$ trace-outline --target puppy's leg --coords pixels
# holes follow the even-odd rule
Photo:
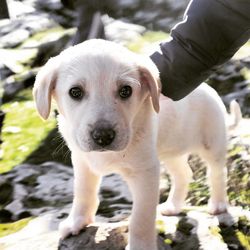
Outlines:
[[[156,212],[156,208],[158,203],[159,197],[159,165],[158,161],[149,169],[140,168],[138,165],[134,168],[137,168],[134,173],[129,176],[125,176],[132,194],[133,200],[133,206],[129,230],[129,244],[125,250],[157,250],[156,235],[155,224]]]
[[[100,183],[101,178],[93,173],[89,168],[87,164],[78,160],[72,153],[72,160],[74,168],[74,195],[73,204],[69,215],[67,219],[60,223],[59,227],[59,231],[62,238],[64,238],[71,234],[75,235],[78,234],[83,227],[93,222],[94,222],[95,213],[96,213],[99,202],[98,197],[98,191]]]
[[[187,195],[188,189],[188,185],[192,177],[192,172],[188,164],[187,159],[188,161],[188,157],[187,155],[183,155],[183,156],[168,158],[168,159],[164,161],[166,165],[165,165],[168,173],[170,174],[171,180],[171,188],[167,201],[159,206],[159,208],[160,212],[164,215],[175,215],[179,213],[185,203],[185,199]]]
[[[228,202],[227,199],[227,170],[225,162],[225,153],[221,152],[217,154],[213,153],[214,152],[207,151],[202,154],[203,159],[205,159],[208,165],[208,174],[207,172],[209,185],[210,187],[211,197],[209,201],[208,206],[209,213],[213,214],[217,214],[222,213],[227,211]]]

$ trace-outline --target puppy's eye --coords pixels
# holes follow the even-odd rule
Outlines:
[[[76,100],[80,100],[82,99],[84,95],[84,91],[79,87],[72,87],[69,91],[69,93],[70,97]]]
[[[132,94],[132,90],[131,86],[127,85],[123,86],[119,89],[119,95],[122,99],[126,99],[130,97]]]

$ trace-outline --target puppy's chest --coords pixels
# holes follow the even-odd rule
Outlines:
[[[127,158],[125,154],[119,153],[98,153],[92,152],[94,153],[88,153],[86,157],[86,158],[91,169],[98,174],[105,175],[113,173],[121,173],[121,171],[129,166],[129,163]]]

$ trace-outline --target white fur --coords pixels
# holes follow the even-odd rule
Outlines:
[[[188,186],[192,174],[187,162],[187,156],[191,153],[198,153],[207,161],[211,191],[211,199],[209,203],[209,207],[211,214],[225,211],[227,206],[225,157],[226,149],[225,109],[217,93],[204,83],[181,101],[175,102],[161,95],[160,100],[161,111],[158,116],[159,106],[159,93],[158,71],[150,59],[141,57],[114,43],[100,40],[91,40],[68,49],[55,58],[51,59],[38,74],[34,89],[34,94],[38,111],[45,120],[48,116],[50,108],[50,100],[47,96],[53,96],[57,103],[60,114],[58,118],[59,129],[72,152],[72,161],[74,169],[74,199],[72,209],[68,218],[60,224],[60,231],[63,238],[70,234],[78,234],[83,227],[93,222],[98,205],[98,189],[102,175],[114,172],[121,174],[129,185],[133,198],[133,207],[130,225],[129,250],[157,250],[155,226],[156,207],[158,203],[159,167],[159,158],[164,161],[173,181],[173,185],[168,200],[161,207],[164,214],[178,214],[184,204]],[[100,122],[104,121],[114,127],[116,131],[116,136],[112,144],[105,148],[97,147],[90,137],[90,129]],[[85,91],[85,97],[79,101],[72,100],[68,93],[69,89],[76,85],[80,85]],[[126,100],[121,100],[117,94],[120,84],[130,85],[133,90],[132,96]]]

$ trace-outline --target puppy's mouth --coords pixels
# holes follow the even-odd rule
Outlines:
[[[94,152],[92,151],[97,152],[106,152],[115,151],[113,152],[118,151],[122,151],[114,147],[97,147],[95,146],[91,148],[90,151],[91,153],[91,151]]]
[[[77,144],[81,151],[88,152],[117,152],[121,151],[125,149],[127,145],[127,143],[124,143],[120,144],[114,141],[114,142],[109,145],[103,146],[105,145],[99,145],[95,143],[91,140],[88,140],[88,142],[78,142],[77,140]]]

